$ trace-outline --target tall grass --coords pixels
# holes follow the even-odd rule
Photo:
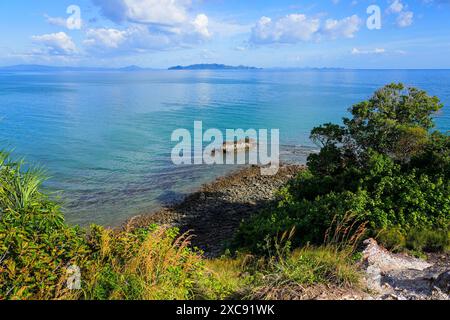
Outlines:
[[[13,162],[10,158],[8,153],[0,152],[0,204],[2,211],[19,211],[30,208],[34,202],[41,200],[42,196],[39,191],[39,188],[45,179],[44,170],[34,169],[23,170],[24,161]]]
[[[344,289],[357,288],[361,285],[361,276],[358,269],[351,259],[351,252],[331,246],[317,247],[312,247],[308,246],[296,250],[289,256],[279,260],[273,261],[269,264],[260,281],[253,291],[252,299],[284,300],[301,298],[308,290],[317,286],[324,286],[328,288],[332,287]]]
[[[295,299],[301,297],[309,288],[322,285],[346,289],[359,287],[361,283],[361,275],[354,261],[354,256],[358,243],[365,232],[365,223],[359,224],[349,215],[341,220],[335,219],[325,236],[325,243],[321,246],[313,246],[309,245],[290,251],[290,240],[294,235],[295,229],[288,233],[284,233],[279,241],[275,241],[276,254],[268,258],[259,281],[251,296],[254,299]]]
[[[344,249],[346,251],[355,252],[360,244],[367,234],[367,222],[362,222],[358,217],[358,215],[352,212],[347,212],[343,217],[335,216],[325,234],[324,243],[326,245]]]
[[[88,241],[93,253],[91,260],[83,270],[83,290],[68,296],[72,298],[94,300],[182,300],[192,298],[196,277],[203,269],[203,264],[200,255],[189,249],[189,235],[177,236],[177,230],[154,226],[149,228],[130,231],[115,232],[99,227],[93,227]]]

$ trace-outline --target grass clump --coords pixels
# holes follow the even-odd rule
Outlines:
[[[308,246],[291,251],[286,251],[283,256],[260,257],[247,255],[234,258],[228,257],[208,261],[206,264],[208,272],[206,277],[201,280],[198,287],[199,292],[196,297],[200,299],[225,300],[229,299],[258,300],[272,299],[279,300],[285,300],[298,298],[302,296],[308,288],[319,286],[333,287],[342,289],[359,288],[361,281],[361,275],[353,259],[352,249],[345,250],[332,246],[313,247]]]
[[[428,230],[430,229],[413,229],[407,236],[405,246],[407,249],[420,252],[446,252],[450,251],[450,230],[448,229]]]
[[[448,228],[437,229],[415,228],[405,234],[396,228],[392,228],[390,229],[384,229],[378,234],[377,239],[384,247],[394,252],[404,252],[406,251],[423,256],[423,253],[429,253],[448,252],[450,249],[450,229]]]
[[[327,284],[331,284],[342,287],[350,287],[359,284],[359,273],[351,258],[352,255],[350,251],[335,248],[331,246],[315,247],[308,246],[303,248],[295,250],[286,258],[280,259],[270,264],[268,279],[275,279],[275,284],[282,285],[287,282],[291,282],[302,285]]]
[[[91,300],[176,300],[192,298],[194,282],[197,274],[202,268],[202,261],[200,255],[189,248],[189,239],[187,235],[178,236],[178,230],[152,226],[148,228],[115,233],[100,227],[94,227],[88,238],[88,242],[93,251],[92,260],[85,270],[84,288],[81,298]]]
[[[296,250],[283,257],[273,258],[269,259],[266,265],[259,273],[254,285],[251,295],[251,299],[276,300],[307,299],[312,298],[311,294],[316,295],[324,292],[314,293],[312,292],[326,288],[334,288],[342,290],[352,290],[360,288],[361,280],[361,275],[353,259],[353,251],[350,249],[344,249],[333,246],[323,246],[319,247],[307,246]]]
[[[404,250],[406,246],[406,237],[402,231],[396,228],[391,228],[393,229],[385,229],[381,230],[376,238],[377,241],[381,244],[387,249],[394,252],[399,252]]]
[[[239,255],[236,257],[224,256],[220,258],[205,261],[205,271],[198,280],[197,285],[196,299],[203,300],[230,300],[243,299],[247,297],[253,286],[256,278],[254,270],[250,265],[254,257],[247,255]]]

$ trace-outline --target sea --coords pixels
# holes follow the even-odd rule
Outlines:
[[[176,144],[171,138],[175,129],[186,129],[193,132],[195,121],[202,121],[204,130],[216,128],[224,132],[228,129],[280,130],[281,160],[288,162],[305,163],[308,155],[318,149],[309,139],[311,128],[329,122],[340,123],[352,105],[370,97],[374,91],[388,83],[400,82],[426,90],[429,94],[438,96],[444,105],[443,110],[435,115],[436,129],[445,132],[450,131],[450,70],[340,70],[330,69],[306,70],[227,70],[111,72],[0,72],[0,149],[12,152],[12,157],[25,160],[27,165],[44,169],[48,178],[43,187],[60,203],[69,223],[84,226],[94,223],[109,226],[116,226],[135,215],[148,214],[180,200],[206,183],[239,168],[235,165],[174,165],[170,154]]]

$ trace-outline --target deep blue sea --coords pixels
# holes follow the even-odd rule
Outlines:
[[[170,160],[172,130],[179,128],[192,129],[195,120],[202,120],[205,128],[280,129],[283,160],[304,161],[305,155],[313,146],[307,137],[314,126],[327,122],[339,122],[351,105],[369,97],[373,91],[389,82],[400,82],[419,87],[440,98],[445,105],[444,110],[436,116],[437,129],[444,131],[450,130],[450,71],[427,70],[415,71],[353,71],[347,70],[291,71],[255,70],[251,71],[171,71],[83,73],[0,73],[0,148],[14,151],[14,157],[24,157],[27,161],[45,167],[50,178],[44,186],[62,198],[67,219],[70,223],[85,225],[92,223],[116,226],[131,216],[152,211],[163,205],[180,199],[203,184],[235,168],[231,166],[191,166],[175,167]]]

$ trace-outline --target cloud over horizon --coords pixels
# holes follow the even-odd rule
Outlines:
[[[43,46],[48,54],[53,55],[71,55],[77,53],[78,51],[77,47],[70,36],[69,36],[64,32],[59,32],[57,33],[38,35],[32,36],[32,41],[36,43]]]
[[[334,19],[328,19],[323,22],[318,18],[313,18],[303,14],[290,14],[281,18],[274,20],[265,16],[260,19],[252,30],[250,41],[255,44],[272,44],[277,43],[292,44],[300,42],[315,41],[325,38],[335,39],[340,38],[353,38],[360,28],[362,21],[357,15],[353,15],[340,20]]]
[[[366,56],[372,60],[389,62],[391,67],[403,62],[393,57],[402,52],[409,52],[404,56],[414,65],[418,59],[414,59],[415,54],[420,54],[422,61],[428,61],[432,55],[432,43],[449,43],[444,32],[450,28],[448,20],[441,12],[450,8],[450,1],[434,0],[381,0],[377,3],[381,17],[381,28],[373,30],[365,23],[371,14],[367,12],[369,2],[358,0],[350,3],[338,0],[322,1],[312,1],[308,4],[298,3],[293,0],[277,0],[277,4],[267,2],[225,1],[211,2],[188,0],[80,0],[76,6],[69,0],[63,0],[51,4],[47,1],[33,2],[32,12],[37,12],[30,23],[23,15],[23,8],[18,4],[12,3],[8,5],[12,12],[10,29],[19,32],[4,32],[0,44],[0,59],[22,63],[37,63],[41,61],[70,62],[92,65],[114,63],[118,65],[141,64],[145,66],[215,62],[230,64],[275,65],[340,65],[346,63],[350,65]],[[77,27],[73,24],[74,12],[78,12]]]

